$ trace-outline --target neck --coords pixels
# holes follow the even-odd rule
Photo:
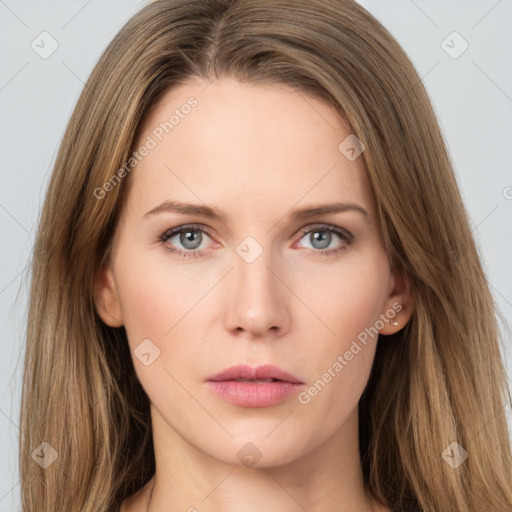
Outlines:
[[[148,512],[162,512],[172,510],[182,510],[190,512],[236,512],[240,510],[266,510],[272,504],[272,509],[284,512],[295,512],[301,509],[313,512],[332,510],[339,512],[366,512],[387,510],[370,501],[365,494],[359,452],[356,408],[347,419],[342,428],[306,454],[280,464],[267,453],[267,457],[262,456],[254,467],[247,467],[240,463],[231,464],[211,456],[185,440],[166,423],[156,410],[152,410],[154,442],[157,468],[153,483],[149,482],[144,496]]]

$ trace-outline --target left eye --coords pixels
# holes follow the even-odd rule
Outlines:
[[[349,232],[337,227],[320,225],[301,231],[302,239],[307,236],[307,240],[314,246],[311,248],[315,253],[319,253],[323,255],[329,255],[344,249],[353,242],[353,237]],[[340,246],[326,250],[330,245],[333,239],[333,235],[341,239],[344,243],[340,248]]]

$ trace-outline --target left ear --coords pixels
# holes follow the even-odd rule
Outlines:
[[[383,313],[389,320],[384,323],[384,327],[378,331],[383,335],[390,335],[400,330],[409,322],[415,307],[414,291],[411,280],[406,276],[404,272],[396,268],[392,268],[390,278],[390,293],[384,305]],[[392,324],[397,322],[397,326]]]

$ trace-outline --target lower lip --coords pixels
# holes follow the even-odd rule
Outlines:
[[[244,407],[267,407],[277,404],[294,395],[303,384],[280,381],[255,383],[240,381],[230,380],[228,381],[208,381],[209,388],[226,400],[234,404]]]

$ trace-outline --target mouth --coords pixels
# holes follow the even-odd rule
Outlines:
[[[304,384],[301,380],[277,366],[268,364],[256,367],[240,364],[228,368],[216,374],[209,377],[207,381],[219,382],[224,381],[253,382],[273,382],[277,381],[295,384]]]
[[[236,365],[208,378],[206,382],[210,390],[217,394],[230,403],[243,407],[268,407],[282,402],[296,393],[305,384],[300,379],[278,367],[273,365],[265,365],[257,367],[252,367],[245,365]]]

